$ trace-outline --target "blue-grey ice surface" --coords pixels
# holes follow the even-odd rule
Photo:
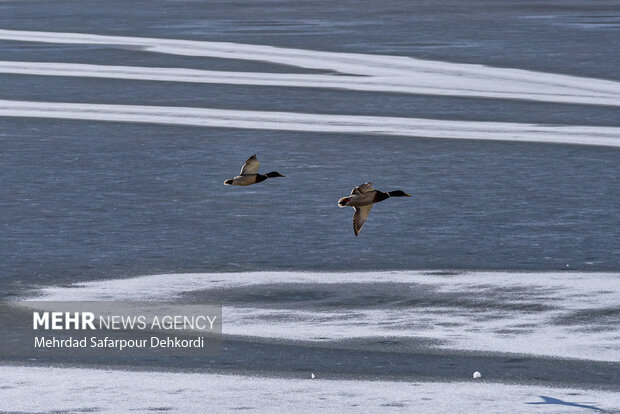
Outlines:
[[[269,403],[257,404],[257,397],[275,386],[290,408],[342,409],[342,402],[386,410],[430,406],[425,411],[451,411],[465,407],[520,411],[613,410],[618,405],[605,391],[559,391],[559,386],[619,389],[618,358],[620,242],[620,78],[617,48],[620,8],[616,2],[428,2],[387,0],[379,3],[286,1],[241,3],[160,0],[131,2],[0,1],[0,282],[6,299],[41,293],[51,298],[187,298],[223,301],[231,341],[223,358],[200,368],[225,372],[251,372],[259,377],[229,376],[226,408],[270,410]],[[182,396],[187,374],[161,374],[152,382],[137,372],[126,392],[155,394],[178,384],[180,388],[151,406],[122,397],[86,402],[66,391],[85,384],[50,385],[51,368],[1,367],[7,382],[0,385],[0,411],[113,410],[121,400],[127,410],[187,409],[208,396],[189,388],[195,399]],[[387,191],[404,188],[413,198],[386,201],[375,207],[360,237],[353,236],[350,211],[338,209],[335,201],[366,180]],[[243,189],[221,185],[254,152],[267,172],[276,169],[288,177]],[[95,378],[98,386],[122,390],[125,373],[62,370],[52,372],[67,378]],[[465,380],[477,370],[505,385],[434,383],[404,385],[392,379]],[[308,376],[317,373],[316,385],[271,379],[275,376]],[[167,361],[142,368],[195,368],[195,364]],[[195,382],[209,388],[223,379],[203,373]],[[400,398],[412,387],[427,392]],[[449,402],[440,396],[467,389]],[[370,385],[359,380],[380,378],[386,382]],[[356,382],[323,382],[339,376]],[[371,394],[378,387],[392,398]],[[527,386],[506,385],[513,380],[531,384]]]

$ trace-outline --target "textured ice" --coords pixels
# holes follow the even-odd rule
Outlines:
[[[620,127],[568,126],[489,122],[439,120],[415,118],[295,113],[289,112],[231,110],[204,108],[136,105],[121,105],[0,100],[0,116],[71,119],[102,121],[131,122],[230,128],[361,134],[437,138],[512,141],[594,145],[620,147]]]
[[[258,303],[223,305],[223,334],[311,341],[327,341],[378,336],[437,339],[442,348],[516,353],[620,362],[620,320],[616,303],[620,295],[620,274],[612,273],[535,272],[469,272],[445,275],[421,271],[395,271],[390,272],[270,272],[170,274],[81,283],[66,287],[48,287],[41,290],[38,300],[170,300],[186,296],[219,302],[218,290],[250,288],[254,290],[261,286],[285,287],[302,285],[301,290],[308,292],[326,285],[358,286],[348,292],[348,304],[339,306],[314,307],[305,302],[299,306],[274,302],[268,306]],[[380,306],[366,306],[366,299],[374,294],[384,295],[385,303]],[[422,294],[422,299],[403,305],[403,291]],[[376,288],[386,284],[402,296],[397,298]]]
[[[89,65],[73,65],[58,63],[2,62],[0,72],[68,76],[117,77],[121,78],[262,85],[274,85],[329,88],[423,94],[500,98],[583,104],[620,106],[620,82],[507,68],[496,68],[488,66],[416,59],[411,57],[318,51],[246,44],[189,40],[95,35],[91,34],[0,30],[0,39],[19,41],[74,44],[94,44],[126,46],[134,46],[146,51],[170,54],[261,61],[312,69],[321,69],[354,76],[344,77],[333,75],[290,75],[192,71],[174,68],[165,69],[112,67]]]
[[[174,68],[114,66],[55,62],[22,62],[0,61],[0,73],[32,75],[87,77],[182,82],[344,89],[364,91],[512,99],[579,104],[620,106],[620,82],[523,70],[415,59],[411,57],[317,51],[246,44],[69,33],[0,30],[0,39],[18,41],[75,44],[95,44],[124,47],[133,46],[143,50],[160,53],[258,61],[333,72],[329,74],[298,74],[214,71]],[[445,120],[413,118],[234,110],[182,107],[0,100],[0,116],[92,120],[96,121],[133,122],[211,127],[406,136],[414,137],[516,141],[613,146],[620,147],[620,127],[572,126]]]
[[[617,393],[605,391],[540,386],[500,384],[471,379],[460,382],[419,382],[349,381],[310,379],[309,373],[300,373],[300,378],[271,378],[199,373],[139,372],[67,368],[48,368],[9,366],[0,366],[0,412],[156,412],[238,412],[310,412],[357,413],[361,412],[478,413],[527,413],[538,412],[547,413],[588,412],[598,410],[612,412],[620,407]]]

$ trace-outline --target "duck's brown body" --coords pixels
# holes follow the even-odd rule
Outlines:
[[[340,198],[338,202],[339,207],[345,207],[349,206],[354,208],[355,212],[353,218],[353,224],[355,235],[358,236],[367,219],[373,204],[380,202],[390,197],[411,196],[401,190],[386,192],[382,192],[373,188],[373,182],[369,182],[355,187],[349,196]]]
[[[243,166],[239,175],[231,179],[224,180],[224,185],[229,185],[246,186],[262,182],[269,178],[278,177],[285,177],[276,171],[265,174],[258,174],[258,169],[260,164],[256,157],[256,154],[247,159]]]

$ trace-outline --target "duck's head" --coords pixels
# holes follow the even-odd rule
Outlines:
[[[411,195],[401,190],[395,190],[397,191],[392,191],[388,193],[391,197],[411,197]]]
[[[342,207],[346,207],[348,202],[351,200],[350,197],[341,197],[338,202],[338,206],[342,208]]]
[[[273,171],[266,174],[265,175],[270,178],[281,177],[285,177],[285,176],[276,171]]]

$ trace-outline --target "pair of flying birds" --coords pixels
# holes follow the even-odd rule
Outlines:
[[[410,195],[401,190],[386,192],[382,192],[373,188],[373,183],[369,182],[357,186],[352,190],[350,195],[339,199],[338,204],[339,207],[353,207],[355,211],[353,218],[353,224],[355,235],[358,235],[367,220],[373,204],[380,202],[390,197],[400,197],[404,196],[409,197]],[[264,174],[259,174],[258,171],[260,164],[255,153],[244,164],[239,175],[233,178],[224,181],[224,185],[231,185],[246,186],[258,183],[274,177],[283,177],[285,176],[275,171]]]

